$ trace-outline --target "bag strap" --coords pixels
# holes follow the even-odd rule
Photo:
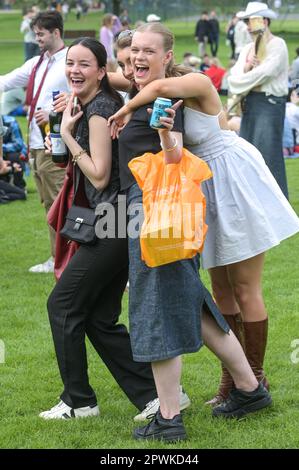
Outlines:
[[[78,167],[79,176],[77,179],[77,166],[75,165],[73,165],[73,175],[74,189],[72,205],[74,204],[76,195],[78,191],[79,187],[80,179],[81,175],[81,171]]]

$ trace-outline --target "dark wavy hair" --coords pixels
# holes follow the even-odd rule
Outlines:
[[[105,67],[107,63],[107,55],[105,47],[97,40],[93,38],[87,37],[81,37],[74,40],[68,48],[68,52],[73,46],[77,45],[81,45],[86,48],[90,50],[95,57],[97,61],[99,67]],[[123,101],[121,97],[117,91],[113,89],[110,83],[106,72],[101,81],[101,89],[112,98],[121,106],[123,105]]]
[[[39,28],[43,28],[51,32],[55,31],[53,30],[57,28],[60,32],[61,37],[63,37],[64,28],[63,27],[63,19],[61,14],[57,11],[45,11],[37,14],[35,18],[31,21],[31,27],[32,29],[35,25]]]

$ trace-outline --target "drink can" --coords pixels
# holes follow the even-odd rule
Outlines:
[[[169,113],[165,112],[165,108],[170,108],[172,105],[172,101],[169,99],[165,98],[157,97],[156,101],[155,99],[153,110],[150,121],[150,126],[155,129],[164,128],[160,121],[160,117],[167,117]]]

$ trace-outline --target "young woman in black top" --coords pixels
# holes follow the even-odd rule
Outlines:
[[[121,310],[121,300],[127,281],[128,263],[127,240],[117,236],[113,238],[98,239],[94,246],[81,245],[70,261],[48,299],[48,310],[58,364],[64,387],[60,402],[51,409],[40,414],[43,419],[65,419],[73,417],[83,417],[99,415],[96,396],[88,380],[85,335],[87,336],[120,386],[134,404],[141,410],[151,400],[157,396],[150,366],[133,362],[129,336],[125,326],[117,323]],[[61,133],[75,164],[76,176],[82,182],[89,207],[94,208],[102,201],[115,204],[117,221],[117,197],[120,187],[118,173],[118,153],[117,142],[112,143],[106,121],[110,115],[118,110],[122,103],[118,94],[110,87],[106,73],[106,53],[104,48],[98,41],[88,38],[80,38],[72,43],[68,50],[66,62],[66,74],[74,94],[80,99],[81,110],[72,117],[72,99],[64,111]]]
[[[187,437],[179,410],[179,388],[181,372],[181,354],[197,351],[203,344],[203,335],[210,349],[217,352],[229,367],[238,388],[233,399],[228,401],[221,409],[212,411],[215,416],[239,416],[271,404],[271,398],[263,386],[258,384],[241,348],[234,335],[227,335],[229,328],[217,308],[210,295],[201,282],[198,274],[199,260],[197,256],[192,259],[179,261],[155,268],[148,268],[141,259],[140,242],[134,231],[134,219],[142,204],[142,193],[128,167],[129,160],[146,152],[155,153],[163,149],[166,163],[178,163],[181,157],[183,128],[181,111],[170,109],[170,118],[160,118],[165,127],[157,131],[149,127],[147,109],[152,103],[140,107],[133,113],[130,120],[120,133],[120,174],[121,188],[126,191],[129,213],[133,215],[128,225],[129,245],[129,277],[130,281],[129,304],[130,333],[134,361],[151,361],[160,403],[160,408],[151,423],[134,431],[134,437],[138,439],[160,439],[173,442]],[[137,29],[132,38],[131,55],[135,83],[140,90],[154,80],[161,79],[173,74],[173,37],[170,31],[159,23],[143,25]]]

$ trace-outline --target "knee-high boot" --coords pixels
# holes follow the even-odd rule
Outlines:
[[[222,370],[222,374],[220,382],[218,391],[215,397],[205,403],[208,405],[215,406],[217,405],[227,398],[234,385],[233,379],[230,374],[226,367],[221,363]],[[232,315],[223,315],[230,328],[233,332],[240,343],[244,350],[244,339],[243,324],[242,319],[240,313]]]
[[[268,330],[268,318],[262,321],[252,322],[243,322],[244,330],[244,335],[245,353],[249,363],[258,382],[262,382],[265,387],[269,390],[270,386],[265,374],[263,367],[264,358],[266,349]]]

